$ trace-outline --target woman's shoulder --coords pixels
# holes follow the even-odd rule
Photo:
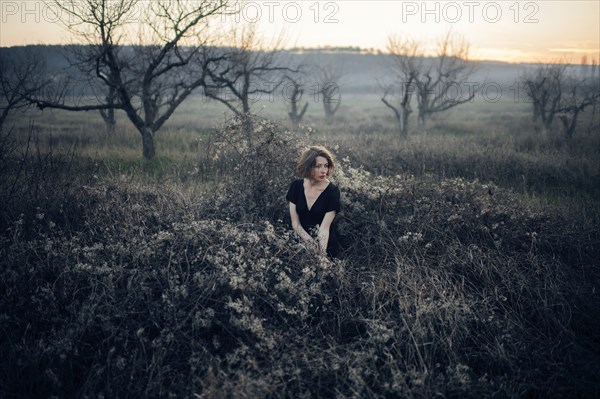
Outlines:
[[[303,188],[303,179],[299,179],[292,181],[289,186],[288,193],[295,192],[297,192]]]
[[[339,213],[341,210],[341,204],[340,197],[341,197],[339,188],[332,182],[329,182],[328,187],[327,185],[325,196],[326,194],[326,211],[334,210]]]
[[[331,180],[325,190],[326,192],[325,194],[329,201],[339,202],[340,200],[341,194],[339,189]]]
[[[326,189],[328,189],[332,191],[332,192],[336,192],[339,193],[340,191],[338,187],[332,182],[330,181]]]

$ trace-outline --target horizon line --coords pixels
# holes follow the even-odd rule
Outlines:
[[[323,45],[321,46],[311,46],[305,47],[301,46],[285,47],[279,50],[290,52],[300,52],[304,51],[311,52],[343,52],[370,55],[390,55],[390,53],[380,49],[372,47],[348,46]],[[493,62],[517,65],[530,64],[554,64],[580,66],[598,67],[599,63],[595,63],[595,59],[589,60],[593,63],[580,63],[562,62],[558,58],[555,62],[551,61],[532,60],[528,61],[513,61],[490,58],[479,58],[475,57],[468,60],[474,62]],[[35,47],[65,47],[73,45],[76,46],[92,46],[92,44],[84,43],[73,43],[67,44],[55,43],[21,44],[4,46],[0,42],[0,49]],[[426,55],[421,58],[435,58],[435,55]],[[136,46],[132,44],[125,44],[124,46]]]

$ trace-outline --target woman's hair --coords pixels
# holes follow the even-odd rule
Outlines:
[[[329,168],[327,172],[327,176],[329,176],[333,173],[335,166],[334,158],[330,151],[324,147],[319,145],[315,145],[307,148],[303,151],[298,160],[295,167],[296,171],[300,177],[305,178],[311,177],[311,169],[315,166],[316,162],[316,157],[319,156],[326,158],[329,165]]]

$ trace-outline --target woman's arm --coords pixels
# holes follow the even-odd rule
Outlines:
[[[293,202],[289,202],[289,209],[292,225],[293,230],[303,239],[308,242],[311,242],[316,244],[312,237],[307,233],[300,223],[298,214],[296,210],[296,206]]]
[[[326,213],[319,228],[318,235],[319,244],[319,248],[322,253],[326,253],[328,243],[329,239],[329,234],[331,225],[336,215],[336,211],[331,211]]]

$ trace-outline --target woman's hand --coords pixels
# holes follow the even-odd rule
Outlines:
[[[321,253],[320,247],[318,242],[313,238],[309,236],[304,241],[306,249],[310,251],[310,252],[314,252],[316,255],[320,255]]]
[[[323,269],[328,269],[334,266],[334,262],[325,254],[320,253],[318,256],[318,261],[319,261],[318,265]]]
[[[329,241],[330,231],[331,225],[336,215],[336,211],[331,211],[326,213],[321,224],[320,224],[318,228],[318,232],[317,236],[319,245],[323,254],[326,254],[327,249]]]

